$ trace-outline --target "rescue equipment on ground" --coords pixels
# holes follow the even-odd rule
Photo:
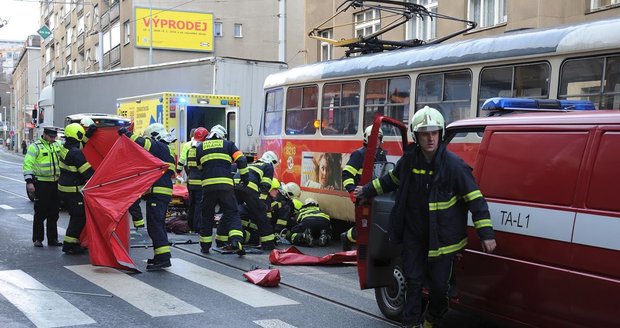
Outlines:
[[[249,281],[257,285],[261,286],[270,287],[274,287],[278,286],[281,279],[280,273],[279,269],[275,269],[271,268],[271,266],[267,269],[262,269],[258,267],[253,266],[251,270],[242,275]]]
[[[357,260],[357,251],[355,250],[344,252],[331,253],[322,257],[302,254],[296,247],[292,246],[286,249],[273,249],[269,256],[270,263],[276,265],[354,265]]]

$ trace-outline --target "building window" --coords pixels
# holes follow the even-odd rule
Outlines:
[[[215,22],[214,25],[214,36],[218,37],[222,37],[223,35],[223,23],[221,22]]]
[[[380,11],[376,9],[368,10],[354,14],[355,32],[355,36],[359,37],[362,36],[367,36],[379,30],[381,26],[380,21]]]
[[[410,40],[415,39],[426,41],[434,39],[437,37],[436,29],[437,23],[437,18],[432,19],[429,17],[421,17],[416,15],[414,19],[410,20],[407,24],[406,33],[406,39]],[[437,14],[438,4],[438,0],[407,0],[409,2],[424,6],[428,11]]]
[[[77,28],[77,34],[80,35],[85,31],[85,23],[84,16],[80,16],[78,19]]]
[[[101,55],[100,49],[100,45],[98,44],[96,44],[93,49],[95,53],[95,62],[98,62],[102,60]]]
[[[332,57],[333,45],[327,42],[323,41],[321,41],[320,46],[321,50],[321,54],[320,61],[326,61],[332,59]],[[332,38],[332,30],[330,29],[331,30],[327,30],[320,32],[320,37],[330,39]]]
[[[91,59],[91,50],[87,48],[85,56],[86,64],[85,62],[85,67],[88,68],[91,66],[91,62],[92,62],[95,60]]]
[[[479,28],[490,27],[507,21],[506,8],[506,0],[469,0],[468,13],[468,19],[477,23]]]
[[[127,20],[124,24],[124,44],[129,44],[131,40],[131,25],[129,20]]]
[[[243,37],[242,30],[242,24],[236,23],[234,25],[234,37],[237,38],[241,38]]]
[[[620,0],[590,0],[590,10],[593,11],[616,5],[620,4]]]

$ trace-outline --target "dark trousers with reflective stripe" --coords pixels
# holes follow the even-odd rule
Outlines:
[[[66,232],[66,236],[77,239],[79,239],[82,231],[85,225],[86,220],[83,196],[81,192],[59,192],[60,198],[64,203],[65,209],[69,212],[70,220]]]
[[[203,189],[203,201],[204,215],[202,219],[200,234],[203,237],[212,236],[213,230],[215,210],[215,206],[219,204],[222,211],[223,215],[218,224],[222,225],[223,231],[237,230],[241,233],[242,229],[237,206],[237,202],[234,191],[230,188],[225,190],[218,190],[208,191]],[[228,239],[231,243],[242,242],[241,236],[236,236]]]
[[[33,242],[38,240],[43,242],[45,233],[44,226],[44,221],[46,221],[47,236],[48,242],[58,240],[57,223],[59,216],[59,207],[58,186],[56,182],[51,182],[38,181],[34,182],[35,188],[34,215],[33,222]]]
[[[146,196],[146,213],[147,231],[153,243],[153,248],[156,249],[163,246],[169,246],[167,234],[165,226],[165,219],[168,205],[170,202],[172,197],[169,195],[151,193]]]
[[[320,237],[320,231],[324,229],[330,232],[330,221],[324,218],[318,217],[308,217],[290,229],[292,233],[299,233],[303,232],[307,229],[310,229],[314,238]]]
[[[200,231],[201,224],[202,218],[202,202],[203,194],[202,189],[193,190],[195,189],[189,189],[189,197],[188,212],[187,214],[189,229],[193,231]]]
[[[143,220],[142,212],[140,207],[140,203],[141,199],[139,197],[129,208],[129,212],[133,221],[138,221]]]
[[[420,241],[418,237],[405,228],[403,239],[403,249],[402,253],[403,265],[403,271],[407,285],[407,290],[404,307],[403,316],[403,320],[405,324],[421,324],[424,320],[424,314],[425,302],[423,302],[422,287],[427,285],[430,290],[427,314],[426,317],[429,321],[435,321],[442,318],[444,314],[448,311],[449,303],[448,295],[449,283],[452,272],[453,256],[442,256],[432,261],[428,261],[428,241]]]
[[[237,185],[235,188],[235,194],[240,204],[241,203],[245,203],[250,214],[253,222],[255,222],[258,227],[258,232],[261,237],[267,236],[273,234],[273,227],[270,220],[267,216],[267,206],[265,201],[259,199],[259,194],[247,187]]]

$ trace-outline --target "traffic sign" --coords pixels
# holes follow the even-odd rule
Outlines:
[[[41,27],[37,32],[44,40],[48,38],[52,33],[50,29],[45,25]]]

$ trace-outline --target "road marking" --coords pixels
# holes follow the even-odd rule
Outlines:
[[[214,290],[239,301],[254,307],[263,307],[287,305],[300,304],[295,301],[266,290],[265,289],[242,280],[232,278],[204,268],[181,259],[172,258],[172,266],[168,271],[189,280]]]
[[[40,328],[49,327],[59,327],[83,325],[97,323],[93,319],[75,307],[55,292],[49,292],[47,287],[43,285],[26,273],[20,270],[8,270],[6,271],[0,271],[0,292],[5,298],[19,309],[35,326]]]
[[[158,317],[188,314],[202,313],[202,310],[181,300],[174,296],[153,287],[143,282],[117,270],[112,268],[100,267],[95,267],[91,265],[76,265],[72,266],[66,266],[66,268],[104,289],[153,317]]]
[[[14,209],[14,208],[8,205],[6,205],[2,204],[1,206],[0,204],[0,208],[7,210],[11,210]]]
[[[266,320],[259,320],[253,321],[253,322],[262,327],[267,328],[296,328],[296,326],[291,325],[278,319],[270,319]]]
[[[26,183],[23,179],[16,179],[6,176],[4,176],[0,175],[0,178],[2,178],[13,181],[17,182]]]
[[[31,214],[17,214],[18,217],[20,217],[25,220],[31,222],[33,221],[33,215]],[[57,231],[60,237],[61,236],[65,236],[66,234],[66,229],[62,227],[57,227]]]

